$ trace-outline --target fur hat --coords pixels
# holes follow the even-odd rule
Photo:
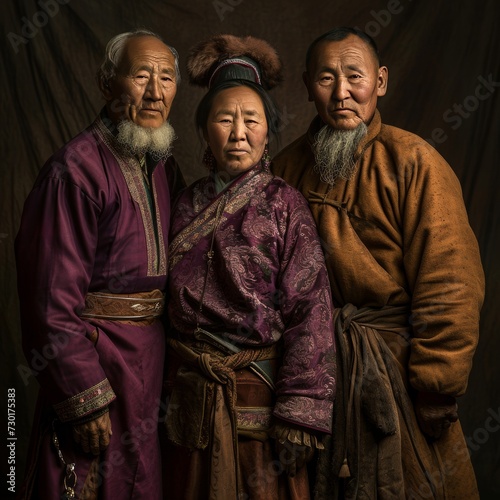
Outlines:
[[[213,37],[194,46],[191,50],[187,60],[187,67],[190,83],[204,87],[210,87],[223,80],[240,78],[250,80],[258,83],[268,90],[279,84],[282,80],[282,66],[278,55],[272,46],[265,41],[251,36],[242,37],[226,34],[213,36]]]

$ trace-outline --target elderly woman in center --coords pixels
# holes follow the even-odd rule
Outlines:
[[[321,436],[331,431],[331,418],[335,387],[335,364],[331,296],[322,250],[306,201],[297,191],[269,172],[268,143],[279,129],[279,115],[268,91],[281,80],[281,65],[275,50],[262,40],[221,35],[199,44],[192,50],[187,66],[191,83],[209,87],[196,112],[196,122],[208,146],[203,160],[210,172],[185,190],[174,207],[169,252],[169,313],[170,323],[168,370],[169,407],[167,411],[166,494],[169,499],[308,499],[309,493],[306,463],[321,446]]]

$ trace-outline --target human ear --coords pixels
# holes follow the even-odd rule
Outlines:
[[[386,94],[388,83],[388,68],[384,66],[381,66],[378,71],[378,75],[377,80],[378,78],[377,91],[377,96],[383,96]]]
[[[105,100],[109,101],[111,99],[112,95],[112,91],[110,81],[109,79],[104,78],[104,76],[100,76],[98,79],[98,83],[101,93],[105,99]]]

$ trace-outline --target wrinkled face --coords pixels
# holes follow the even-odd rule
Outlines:
[[[230,177],[234,177],[248,170],[261,160],[265,147],[268,141],[268,127],[263,104],[258,94],[248,87],[241,86],[224,89],[215,96],[208,118],[206,130],[204,134],[206,141],[210,146],[217,163],[218,172],[226,172]]]
[[[129,120],[140,126],[156,128],[160,126],[167,120],[174,97],[177,89],[175,67],[175,58],[169,48],[157,38],[150,36],[132,37],[127,41],[120,57],[115,77],[107,85],[101,82],[101,90],[107,102],[108,111],[112,120],[116,123],[123,120]]]
[[[356,35],[351,35],[340,41],[322,41],[315,47],[307,70],[304,74],[304,81],[307,87],[310,101],[314,101],[318,113],[324,122],[336,129],[351,130],[355,128],[362,122],[367,124],[371,121],[376,109],[378,97],[385,95],[387,87],[388,72],[386,67],[379,67],[376,57],[367,43]]]

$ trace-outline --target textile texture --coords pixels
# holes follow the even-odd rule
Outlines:
[[[435,150],[415,135],[383,124],[377,111],[358,150],[357,171],[349,181],[340,180],[332,187],[323,183],[314,171],[314,160],[310,144],[320,124],[319,118],[314,119],[307,133],[276,156],[273,166],[274,171],[299,188],[308,199],[323,240],[334,300],[341,306],[351,304],[357,307],[379,309],[389,306],[406,308],[405,322],[399,325],[401,334],[389,339],[388,345],[400,364],[403,380],[409,391],[426,391],[458,397],[465,392],[478,337],[479,315],[484,295],[484,277],[476,240],[469,225],[459,184],[452,170]],[[436,498],[462,498],[463,491],[468,491],[472,499],[477,493],[474,478],[459,425],[454,425],[436,445],[445,468],[442,477],[445,493],[436,493]],[[406,475],[416,470],[405,463],[411,455],[403,453],[402,463]],[[375,323],[374,328],[383,332],[389,328]],[[366,498],[376,498],[372,492]],[[411,435],[419,432],[417,427]]]
[[[112,136],[99,117],[94,123],[49,160],[42,171],[25,205],[21,226],[16,242],[24,347],[28,359],[50,349],[53,354],[39,374],[39,413],[35,418],[33,446],[39,452],[31,455],[27,494],[32,490],[41,498],[59,498],[63,491],[64,468],[51,443],[54,424],[65,463],[74,463],[78,481],[75,493],[79,495],[86,481],[93,456],[82,451],[72,438],[72,424],[108,405],[113,434],[108,448],[99,456],[98,475],[94,480],[102,498],[123,498],[135,495],[159,498],[161,494],[160,457],[157,428],[165,344],[163,324],[159,320],[137,323],[83,318],[86,291],[128,294],[164,290],[166,285],[166,254],[170,215],[170,190],[166,168],[163,163],[157,164],[152,176],[152,196],[156,210],[150,211],[138,162],[120,153]],[[176,169],[171,159],[167,168]]]
[[[379,46],[382,61],[389,69],[388,92],[379,102],[384,122],[413,132],[432,143],[451,166],[461,182],[470,223],[478,239],[486,277],[486,299],[481,315],[481,333],[467,392],[459,401],[459,412],[484,500],[500,498],[500,432],[496,429],[499,422],[500,385],[484,382],[500,378],[497,359],[500,343],[496,328],[500,321],[500,261],[497,256],[500,245],[500,211],[498,158],[500,153],[500,101],[499,97],[500,37],[496,0],[443,2],[399,0],[317,0],[257,1],[111,0],[104,2],[64,0],[9,0],[0,3],[0,29],[2,36],[0,64],[5,78],[1,80],[0,147],[4,158],[0,174],[0,319],[3,387],[16,390],[16,482],[18,487],[23,473],[38,387],[37,377],[22,352],[13,245],[19,226],[23,204],[45,160],[89,124],[104,104],[94,78],[108,40],[116,34],[142,26],[156,31],[179,51],[182,81],[174,101],[170,119],[179,139],[174,144],[174,155],[189,183],[206,174],[202,161],[204,147],[193,125],[194,111],[205,90],[187,85],[186,61],[191,47],[211,36],[224,33],[263,38],[275,48],[283,61],[284,81],[272,91],[283,120],[280,145],[277,140],[270,143],[271,155],[304,133],[315,112],[302,81],[306,49],[314,38],[337,25],[357,26],[372,35]],[[11,471],[5,459],[0,468],[3,474]]]
[[[197,182],[180,195],[173,212],[169,278],[169,317],[178,339],[192,350],[180,349],[175,342],[170,343],[193,371],[202,373],[209,382],[209,387],[200,386],[201,380],[180,368],[175,376],[168,414],[175,417],[190,400],[202,401],[197,408],[205,408],[205,397],[212,400],[204,414],[210,415],[210,432],[176,432],[171,440],[194,450],[190,460],[200,460],[201,470],[192,468],[186,483],[201,488],[203,474],[210,484],[208,498],[235,498],[239,493],[254,498],[270,498],[283,488],[288,492],[286,498],[303,498],[308,491],[306,469],[302,469],[300,481],[287,491],[286,473],[271,470],[275,460],[266,433],[270,427],[260,426],[260,439],[249,429],[242,429],[246,407],[267,408],[278,418],[313,432],[329,433],[335,382],[332,304],[324,260],[309,209],[300,193],[264,171],[258,165],[240,176],[217,195],[211,176]],[[274,372],[275,388],[271,393],[265,382],[260,381],[260,388],[248,382],[248,367],[251,360],[260,361],[259,350],[281,344],[282,355],[274,359],[280,369]],[[242,351],[219,359],[200,344],[202,329],[212,332]],[[197,445],[189,436],[208,435],[208,440]],[[250,393],[257,397],[254,403],[238,405],[237,401],[247,399]],[[173,418],[177,428],[186,419]],[[248,468],[257,455],[263,460]],[[242,382],[241,373],[246,374],[247,382]],[[193,493],[190,498],[206,498]],[[189,442],[178,437],[185,434]]]

